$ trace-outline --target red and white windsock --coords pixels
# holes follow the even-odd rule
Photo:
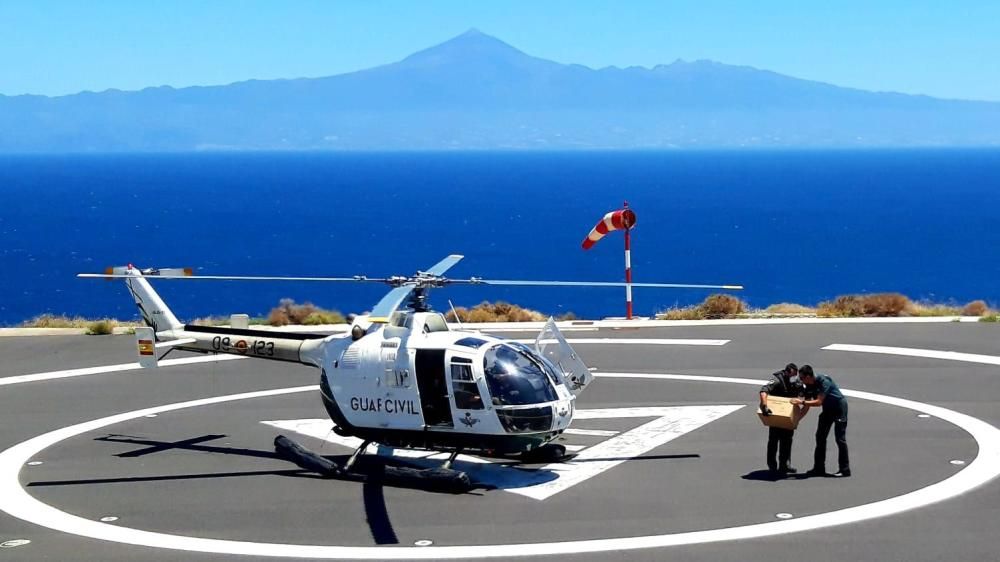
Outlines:
[[[622,209],[607,213],[590,232],[587,237],[582,243],[582,248],[587,251],[598,241],[611,231],[618,230],[624,230],[625,251],[626,312],[626,318],[631,320],[633,311],[632,304],[632,286],[630,244],[630,230],[636,223],[636,215],[628,206],[627,200]]]
[[[590,232],[587,237],[582,243],[582,248],[586,250],[590,249],[593,245],[611,231],[622,229],[628,230],[634,226],[636,221],[636,216],[634,212],[628,208],[626,203],[625,208],[607,213],[595,226]]]

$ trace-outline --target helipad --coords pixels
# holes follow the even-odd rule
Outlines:
[[[890,549],[913,560],[931,560],[948,545],[970,554],[992,552],[990,535],[974,540],[979,515],[995,511],[999,463],[996,400],[1000,379],[994,367],[933,358],[822,351],[833,343],[921,349],[922,340],[947,342],[941,349],[988,356],[984,326],[755,326],[641,330],[626,337],[731,340],[719,346],[576,344],[601,375],[579,407],[604,414],[579,418],[565,442],[583,457],[579,467],[489,467],[486,471],[519,471],[540,490],[576,473],[590,475],[541,499],[504,486],[458,495],[314,478],[270,454],[270,439],[294,421],[323,419],[311,370],[243,361],[183,364],[156,372],[121,372],[51,380],[34,379],[6,388],[2,398],[5,452],[0,455],[0,507],[18,518],[7,518],[14,533],[0,540],[31,540],[16,550],[26,556],[90,558],[173,559],[183,550],[257,557],[436,558],[589,554],[598,560],[617,550],[632,550],[630,558],[678,557],[757,558],[792,544],[810,544],[813,529],[825,537],[844,537],[844,547],[864,560]],[[791,479],[771,482],[762,475],[765,432],[752,413],[757,381],[790,360],[812,364],[852,391],[849,433],[855,476],[850,479]],[[73,369],[127,361],[128,339],[71,338],[57,342]],[[815,421],[807,419],[796,437],[793,462],[808,469]],[[677,435],[646,448],[634,446],[638,429],[656,421]],[[301,430],[297,438],[328,455],[346,455],[350,450],[334,439]],[[677,423],[715,411],[688,431],[677,431]],[[27,365],[12,344],[0,340],[0,352]],[[610,444],[630,442],[617,459],[607,452]],[[912,531],[934,528],[934,541]],[[2,374],[13,377],[34,372],[23,369]],[[949,383],[957,377],[978,389]],[[47,413],[28,406],[48,403]],[[586,462],[608,467],[591,471]],[[588,334],[613,338],[619,333]]]

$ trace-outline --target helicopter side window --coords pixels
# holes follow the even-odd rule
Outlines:
[[[453,363],[451,366],[451,375],[455,401],[457,409],[472,409],[476,410],[483,409],[484,405],[477,384],[473,379],[471,364],[461,364]]]

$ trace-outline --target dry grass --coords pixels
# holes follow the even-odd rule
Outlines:
[[[763,313],[777,315],[799,315],[816,314],[817,310],[818,309],[794,303],[777,303],[769,306],[763,310]]]
[[[121,326],[126,327],[134,327],[141,324],[131,321],[121,321],[113,319],[101,319],[97,320],[80,317],[70,317],[63,315],[44,314],[22,323],[20,327],[29,328],[59,328],[88,329],[88,333],[100,333],[105,328],[105,324],[109,325],[111,329]]]
[[[346,319],[340,312],[322,309],[308,302],[300,305],[295,303],[293,299],[281,299],[278,307],[273,308],[270,312],[267,319],[268,323],[274,326],[282,326],[291,324],[306,325],[335,324],[345,323]]]
[[[914,302],[908,311],[910,316],[924,317],[945,316],[958,316],[963,315],[963,309],[956,305],[921,302]]]
[[[80,317],[71,318],[63,315],[43,314],[30,320],[23,322],[21,326],[28,328],[86,328],[92,321]]]
[[[656,319],[675,320],[689,320],[731,318],[741,314],[747,311],[747,304],[738,298],[727,294],[714,294],[707,297],[701,304],[687,307],[670,309],[656,315]]]
[[[698,305],[680,308],[674,308],[658,313],[655,317],[656,319],[667,320],[699,320],[705,318]]]
[[[547,317],[539,312],[501,301],[493,303],[485,301],[469,309],[462,307],[456,307],[454,312],[450,311],[446,314],[446,319],[451,322],[455,321],[455,313],[457,312],[459,320],[464,323],[503,322],[521,322],[544,321]]]

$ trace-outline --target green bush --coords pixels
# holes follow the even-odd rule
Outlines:
[[[986,322],[995,323],[1000,322],[1000,314],[994,314],[992,315],[988,315],[980,317],[979,322]]]

